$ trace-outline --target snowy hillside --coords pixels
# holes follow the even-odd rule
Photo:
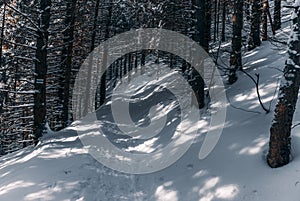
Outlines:
[[[248,201],[260,200],[287,201],[296,201],[300,195],[300,160],[299,156],[300,150],[300,131],[297,126],[293,131],[293,161],[288,165],[282,168],[274,169],[269,168],[265,162],[265,155],[268,141],[269,129],[273,113],[265,114],[258,103],[254,84],[244,74],[240,74],[240,80],[235,84],[227,87],[226,93],[230,102],[227,112],[226,124],[221,139],[211,154],[204,160],[198,160],[198,153],[203,139],[198,137],[184,156],[174,164],[167,168],[158,172],[144,175],[132,175],[117,172],[103,166],[89,155],[72,127],[58,133],[48,133],[36,148],[31,147],[14,154],[11,154],[1,158],[0,173],[0,200],[64,200],[133,201],[145,200],[154,201],[217,201],[225,200]],[[265,105],[271,104],[271,111],[276,101],[276,91],[281,73],[278,69],[284,66],[285,51],[280,51],[266,41],[263,46],[245,54],[245,65],[249,74],[257,73],[261,75],[260,91]],[[300,120],[297,110],[296,121]],[[242,110],[246,109],[252,112]]]
[[[80,140],[76,131],[79,122],[74,122],[71,126],[57,133],[49,130],[36,147],[28,147],[15,153],[9,154],[0,158],[0,201],[65,201],[69,200],[78,201],[206,201],[298,201],[300,196],[300,125],[292,129],[292,159],[291,163],[281,168],[271,169],[266,163],[265,157],[268,146],[269,132],[277,96],[277,92],[286,57],[286,47],[278,43],[267,41],[257,48],[244,54],[243,59],[245,70],[252,75],[259,72],[260,76],[259,89],[264,105],[272,111],[266,115],[258,102],[255,85],[244,73],[238,72],[239,79],[234,85],[225,85],[228,102],[226,122],[221,138],[211,153],[203,160],[199,160],[198,155],[205,136],[205,129],[199,131],[202,135],[197,136],[188,150],[181,158],[169,167],[154,173],[136,175],[123,173],[110,169],[93,158]],[[138,79],[132,79],[128,88],[133,93],[145,98],[144,105],[139,105],[135,115],[135,119],[142,119],[141,124],[147,125],[147,120],[145,116],[150,108],[146,109],[155,95],[150,91],[161,93],[159,97],[169,95],[170,99],[164,102],[155,98],[163,106],[154,110],[156,117],[162,117],[166,114],[177,116],[178,106],[170,94],[162,89],[152,88],[138,88],[141,82],[147,82],[146,77]],[[123,136],[113,135],[110,139],[115,145],[129,152],[137,152],[150,153],[168,144],[178,123],[176,119],[167,123],[167,127],[157,139],[138,143],[129,140]],[[101,128],[114,135],[117,131],[106,115],[103,121],[100,117]],[[275,36],[281,39],[289,35],[290,29],[289,22],[285,22],[283,29]],[[107,102],[98,112],[101,118],[108,113],[111,102]],[[293,123],[297,125],[300,121],[300,102],[298,105]],[[210,117],[209,112],[200,111],[204,124],[209,122]],[[89,127],[81,126],[79,132],[88,133]],[[166,68],[160,70],[161,74],[172,71]],[[227,61],[229,55],[223,53],[221,58]],[[194,123],[190,122],[186,126],[193,129]],[[290,16],[286,16],[282,21],[288,20]],[[225,48],[231,44],[222,44]]]

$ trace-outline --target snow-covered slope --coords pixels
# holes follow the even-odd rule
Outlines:
[[[204,160],[198,160],[198,154],[202,139],[196,140],[187,153],[174,164],[167,168],[158,172],[144,175],[133,175],[121,173],[110,169],[104,166],[91,157],[83,146],[76,133],[72,127],[58,133],[49,133],[36,148],[28,148],[19,152],[1,158],[0,169],[0,200],[65,200],[134,201],[144,200],[155,201],[212,201],[222,200],[251,201],[255,200],[290,201],[296,201],[300,195],[300,130],[293,129],[293,161],[287,166],[277,169],[272,169],[267,166],[264,159],[267,148],[269,129],[273,113],[265,114],[259,106],[254,85],[245,75],[241,74],[237,83],[227,87],[227,95],[231,105],[228,107],[226,124],[222,137],[213,152]],[[276,101],[275,94],[281,73],[277,68],[281,68],[284,64],[284,58],[285,52],[281,52],[274,48],[269,42],[264,42],[263,46],[245,55],[245,64],[250,74],[259,73],[261,77],[260,90],[263,100],[266,105],[272,104],[272,111]],[[299,120],[299,111],[297,111],[295,121]],[[241,109],[246,109],[253,112],[248,112]]]
[[[203,160],[198,159],[199,150],[203,141],[203,137],[196,138],[190,148],[179,160],[169,167],[154,173],[139,175],[126,174],[107,168],[89,155],[87,150],[82,144],[73,126],[58,133],[49,132],[37,147],[29,147],[16,153],[5,156],[0,159],[0,200],[6,201],[33,200],[50,200],[125,201],[221,201],[229,200],[240,201],[298,201],[300,196],[300,128],[296,126],[293,130],[292,146],[293,160],[289,165],[276,169],[269,168],[265,161],[270,126],[274,113],[265,114],[261,108],[257,99],[255,86],[248,77],[240,72],[239,79],[234,85],[225,87],[229,103],[225,127],[219,142],[211,154]],[[286,52],[279,47],[275,46],[269,42],[264,42],[262,46],[244,55],[244,66],[249,74],[260,73],[260,91],[264,104],[273,111],[276,101],[276,92],[282,72],[278,70],[284,66]],[[150,151],[140,146],[128,151]],[[300,121],[299,115],[300,110],[297,110],[295,116],[295,124]],[[168,143],[168,137],[161,140],[157,146]],[[168,107],[168,112],[176,111],[176,106]],[[287,27],[278,36],[283,36],[289,31]],[[125,143],[124,139],[120,140],[114,138],[115,142]],[[165,111],[157,111],[157,115],[163,115]],[[145,111],[139,110],[142,118]],[[113,129],[107,125],[106,129]],[[171,128],[165,132],[172,132]],[[128,150],[131,147],[124,147]]]

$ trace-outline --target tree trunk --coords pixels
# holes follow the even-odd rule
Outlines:
[[[92,32],[91,41],[89,49],[89,53],[91,54],[89,59],[89,63],[88,66],[89,66],[87,74],[86,87],[84,97],[82,97],[86,100],[84,102],[85,104],[83,108],[83,115],[85,115],[88,113],[89,109],[93,109],[88,107],[93,107],[89,104],[91,104],[90,97],[91,79],[92,75],[92,71],[93,55],[93,51],[95,47],[96,33],[98,19],[99,13],[100,4],[100,0],[97,0],[96,2],[93,19],[93,23]],[[98,108],[97,101],[95,101],[95,107]]]
[[[210,11],[207,10],[209,2],[206,1],[208,0],[195,0],[192,5],[195,5],[196,10],[195,14],[196,22],[195,28],[196,26],[196,31],[194,35],[193,34],[193,38],[207,53],[209,50],[209,38],[208,33],[209,35],[210,31],[208,31],[208,26],[210,29],[210,22],[206,21],[208,17],[209,15],[210,17]],[[192,78],[190,79],[195,79],[194,81],[190,83],[196,95],[199,106],[199,108],[203,108],[204,106],[204,82],[200,75],[196,75],[193,71],[196,71],[192,69]]]
[[[204,49],[207,52],[209,52],[209,43],[211,40],[211,0],[205,0],[204,4],[205,6],[203,11],[205,14],[204,26],[204,30],[201,30],[204,32],[204,36],[203,39],[200,40],[200,44]]]
[[[222,16],[222,31],[221,33],[222,37],[221,41],[222,39],[222,42],[225,42],[225,38],[226,24],[226,12],[227,0],[223,0]]]
[[[5,86],[8,79],[6,78],[7,76],[7,71],[6,69],[2,69],[2,66],[4,62],[4,58],[2,58],[3,54],[3,45],[4,35],[6,16],[6,3],[4,0],[4,7],[2,16],[0,40],[0,68],[2,72],[1,71],[0,78],[0,83],[2,82],[4,85]],[[3,90],[0,90],[0,115],[3,115],[5,102],[8,100],[8,90],[6,90],[4,89],[8,87],[3,87]],[[5,119],[0,118],[0,126],[3,127],[3,123],[1,122]],[[0,150],[0,155],[2,155],[1,152]]]
[[[245,11],[245,17],[247,21],[250,21],[251,16],[250,9],[250,5],[253,0],[245,0],[244,5],[245,9],[244,7]]]
[[[220,20],[220,12],[221,4],[221,0],[218,0],[218,5],[217,20],[217,38],[219,38],[219,26],[220,22],[219,24]]]
[[[252,6],[251,21],[251,28],[250,35],[248,43],[248,50],[251,50],[261,45],[260,34],[260,17],[261,19],[260,10],[260,0],[253,0]]]
[[[275,5],[274,10],[274,29],[277,30],[281,28],[281,0],[275,0],[274,3],[274,7]]]
[[[142,50],[141,53],[141,65],[142,67],[145,66],[146,59],[146,55],[147,51],[146,50]]]
[[[104,104],[106,97],[106,70],[105,68],[107,64],[107,57],[108,47],[104,47],[103,60],[103,62],[101,70],[105,72],[102,75],[100,83],[100,106]],[[112,2],[109,2],[108,13],[106,26],[105,31],[105,36],[104,34],[105,39],[108,39],[109,37],[110,30],[110,26],[112,15]]]
[[[41,137],[45,128],[46,106],[46,87],[47,63],[47,53],[48,37],[49,35],[48,30],[50,22],[50,14],[51,0],[40,0],[40,8],[41,14],[38,20],[39,29],[37,32],[36,56],[35,63],[35,79],[34,84],[35,88],[34,101],[34,132],[35,138],[36,144],[39,137]]]
[[[199,109],[203,108],[205,105],[204,100],[205,98],[204,94],[204,90],[205,84],[203,79],[199,73],[193,68],[190,68],[190,76],[191,76],[189,80],[189,84],[191,85],[196,97]]]
[[[209,51],[209,43],[210,39],[211,17],[210,6],[211,4],[209,0],[194,0],[193,5],[195,5],[196,9],[195,15],[196,21],[196,34],[193,35],[193,39],[201,45],[203,49],[207,52]]]
[[[230,62],[231,70],[229,74],[228,80],[230,84],[234,83],[237,79],[236,72],[237,70],[242,69],[242,58],[241,54],[242,42],[242,38],[243,18],[243,0],[236,0],[235,3],[234,7],[233,24],[233,31],[232,46],[232,50],[230,58]]]
[[[218,28],[217,30],[218,19],[217,21],[218,16],[217,11],[218,13],[218,0],[215,0],[214,5],[214,42],[216,42],[217,38]]]
[[[238,69],[242,68],[241,48],[242,46],[242,38],[243,18],[243,1],[241,0],[237,0],[235,5],[235,9],[233,19],[233,30],[232,49],[232,53],[231,55],[233,59],[232,59],[230,64],[236,69]]]
[[[64,23],[67,28],[63,33],[63,41],[64,45],[62,51],[62,70],[64,74],[64,77],[60,80],[61,84],[61,88],[63,97],[61,97],[63,107],[62,110],[63,110],[62,117],[62,122],[63,124],[61,129],[66,127],[70,124],[69,117],[69,108],[70,88],[71,74],[72,64],[73,42],[74,38],[75,12],[77,0],[69,0],[67,3],[65,23]]]
[[[270,135],[269,150],[267,158],[268,165],[273,168],[280,167],[289,163],[290,159],[291,139],[291,129],[293,117],[297,101],[300,81],[300,31],[298,26],[300,23],[300,11],[297,11],[298,16],[293,20],[294,24],[293,29],[294,34],[291,34],[290,42],[289,47],[289,58],[286,63],[283,80],[280,87],[279,94],[279,99],[275,109],[275,116],[272,125],[270,129]]]
[[[263,3],[262,19],[262,41],[266,41],[268,38],[267,30],[268,26],[267,21],[268,23],[268,2],[269,1],[265,0]]]
[[[6,17],[6,2],[4,2],[4,5],[2,19],[1,27],[0,42],[0,68],[2,67],[3,59],[2,60],[3,50],[3,45],[4,33],[4,29]]]

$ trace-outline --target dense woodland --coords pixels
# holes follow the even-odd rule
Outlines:
[[[48,125],[54,132],[65,128],[72,123],[72,89],[77,72],[84,60],[100,43],[113,36],[133,29],[144,28],[162,28],[178,32],[191,38],[203,47],[217,63],[222,48],[221,43],[231,43],[230,57],[229,61],[223,61],[227,66],[219,67],[227,84],[234,84],[238,78],[237,71],[244,72],[242,58],[243,52],[253,49],[261,45],[261,41],[270,40],[282,44],[286,44],[288,40],[279,41],[272,36],[281,28],[281,0],[270,1],[266,0],[150,0],[133,1],[129,0],[87,0],[83,1],[79,0],[0,0],[0,140],[0,156],[37,143]],[[300,50],[299,37],[300,33],[298,25],[300,21],[298,7],[292,7],[298,15],[294,15],[293,37],[290,41],[289,58],[284,69],[284,80],[281,85],[273,123],[270,127],[270,148],[267,160],[271,167],[279,167],[289,162],[290,148],[291,141],[290,137],[293,115],[295,108],[300,81],[299,66],[299,54]],[[117,81],[124,76],[134,68],[142,68],[150,59],[167,64],[172,68],[179,68],[183,73],[190,75],[193,68],[187,63],[175,55],[169,53],[150,50],[136,51],[123,56],[114,62],[102,78],[97,90],[96,103],[97,108],[102,105]],[[193,88],[196,92],[200,109],[204,106],[206,94],[203,81],[199,79]],[[259,87],[259,74],[252,78],[255,84]],[[263,110],[270,111],[262,104]]]

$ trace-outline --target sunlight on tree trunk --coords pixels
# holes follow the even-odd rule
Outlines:
[[[291,141],[291,129],[293,117],[298,97],[299,86],[300,82],[300,41],[299,42],[300,36],[299,24],[300,22],[300,13],[297,8],[297,15],[299,16],[294,15],[293,23],[294,23],[290,41],[288,53],[289,53],[289,58],[286,62],[286,65],[284,71],[284,76],[280,86],[279,93],[279,99],[275,109],[275,116],[272,125],[270,129],[270,135],[269,150],[267,158],[268,165],[273,168],[280,167],[289,163],[290,159]]]

